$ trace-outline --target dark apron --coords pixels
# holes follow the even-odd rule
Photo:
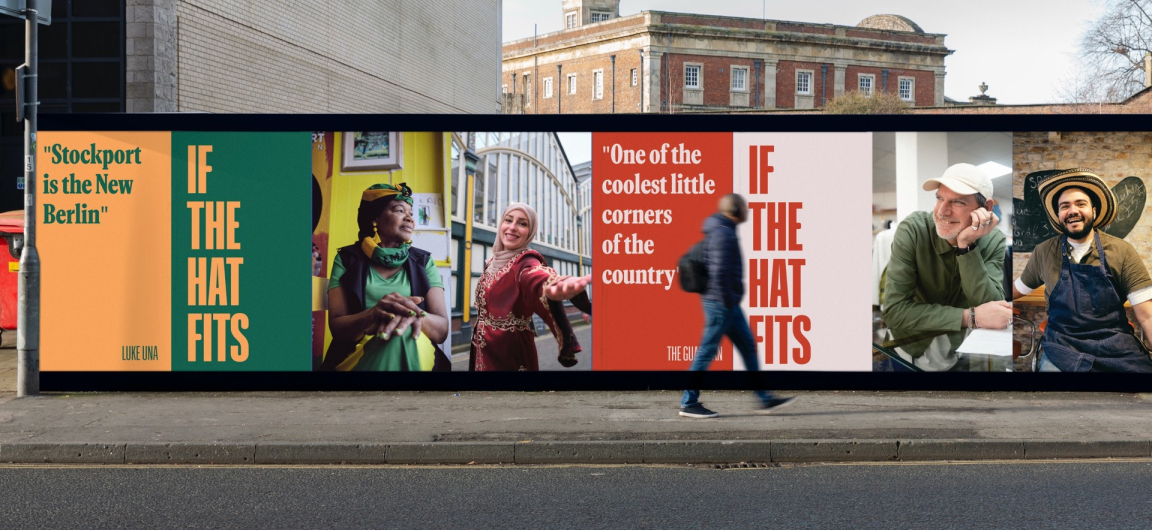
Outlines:
[[[1071,263],[1064,249],[1067,242],[1067,236],[1061,236],[1059,249],[1063,260],[1060,275],[1048,298],[1048,325],[1041,343],[1044,357],[1063,372],[1129,372],[1152,373],[1152,361],[1148,352],[1135,336],[1127,318],[1123,303],[1112,282],[1098,233],[1094,233],[1100,266]]]

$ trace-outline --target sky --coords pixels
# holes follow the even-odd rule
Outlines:
[[[621,0],[620,16],[633,15],[648,10],[762,18],[766,14],[769,19],[854,26],[869,16],[877,14],[898,14],[910,19],[928,33],[945,34],[945,45],[956,52],[946,58],[945,96],[963,101],[980,93],[978,86],[983,82],[989,86],[987,94],[1002,104],[1060,103],[1059,88],[1074,76],[1079,41],[1084,31],[1104,10],[1103,0],[969,0],[949,3],[918,0],[831,1],[811,0],[806,2],[753,0],[727,0],[711,2],[696,0]],[[503,38],[504,42],[532,36],[535,23],[540,34],[562,30],[563,16],[561,0],[503,0]]]

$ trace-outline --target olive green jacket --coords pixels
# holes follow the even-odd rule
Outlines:
[[[1005,257],[1006,237],[997,229],[978,240],[975,249],[958,257],[955,250],[948,241],[938,236],[931,212],[915,212],[900,223],[893,241],[891,259],[887,267],[884,299],[883,318],[888,327],[898,331],[961,330],[963,310],[992,301],[1005,300],[1003,288],[1003,266]]]

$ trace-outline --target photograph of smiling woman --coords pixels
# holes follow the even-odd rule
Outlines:
[[[413,214],[412,190],[403,182],[394,186],[390,184],[375,184],[363,191],[357,213],[358,241],[339,249],[333,261],[328,288],[329,329],[332,339],[320,366],[320,370],[383,371],[449,371],[452,363],[438,345],[444,342],[448,333],[448,314],[444,299],[444,287],[429,252],[411,246],[416,224]]]
[[[577,364],[576,353],[582,351],[566,315],[561,301],[569,300],[584,313],[591,313],[591,306],[585,289],[592,276],[574,277],[562,276],[549,266],[543,255],[529,247],[537,231],[538,217],[534,208],[524,203],[512,202],[504,210],[500,218],[491,257],[486,264],[475,293],[475,305],[478,312],[470,348],[469,369],[473,371],[539,371],[539,362],[535,342],[533,314],[543,320],[557,342],[558,362],[567,369]]]

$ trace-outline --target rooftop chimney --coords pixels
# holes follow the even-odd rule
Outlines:
[[[1147,52],[1144,59],[1145,81],[1145,87],[1152,87],[1152,52]]]

